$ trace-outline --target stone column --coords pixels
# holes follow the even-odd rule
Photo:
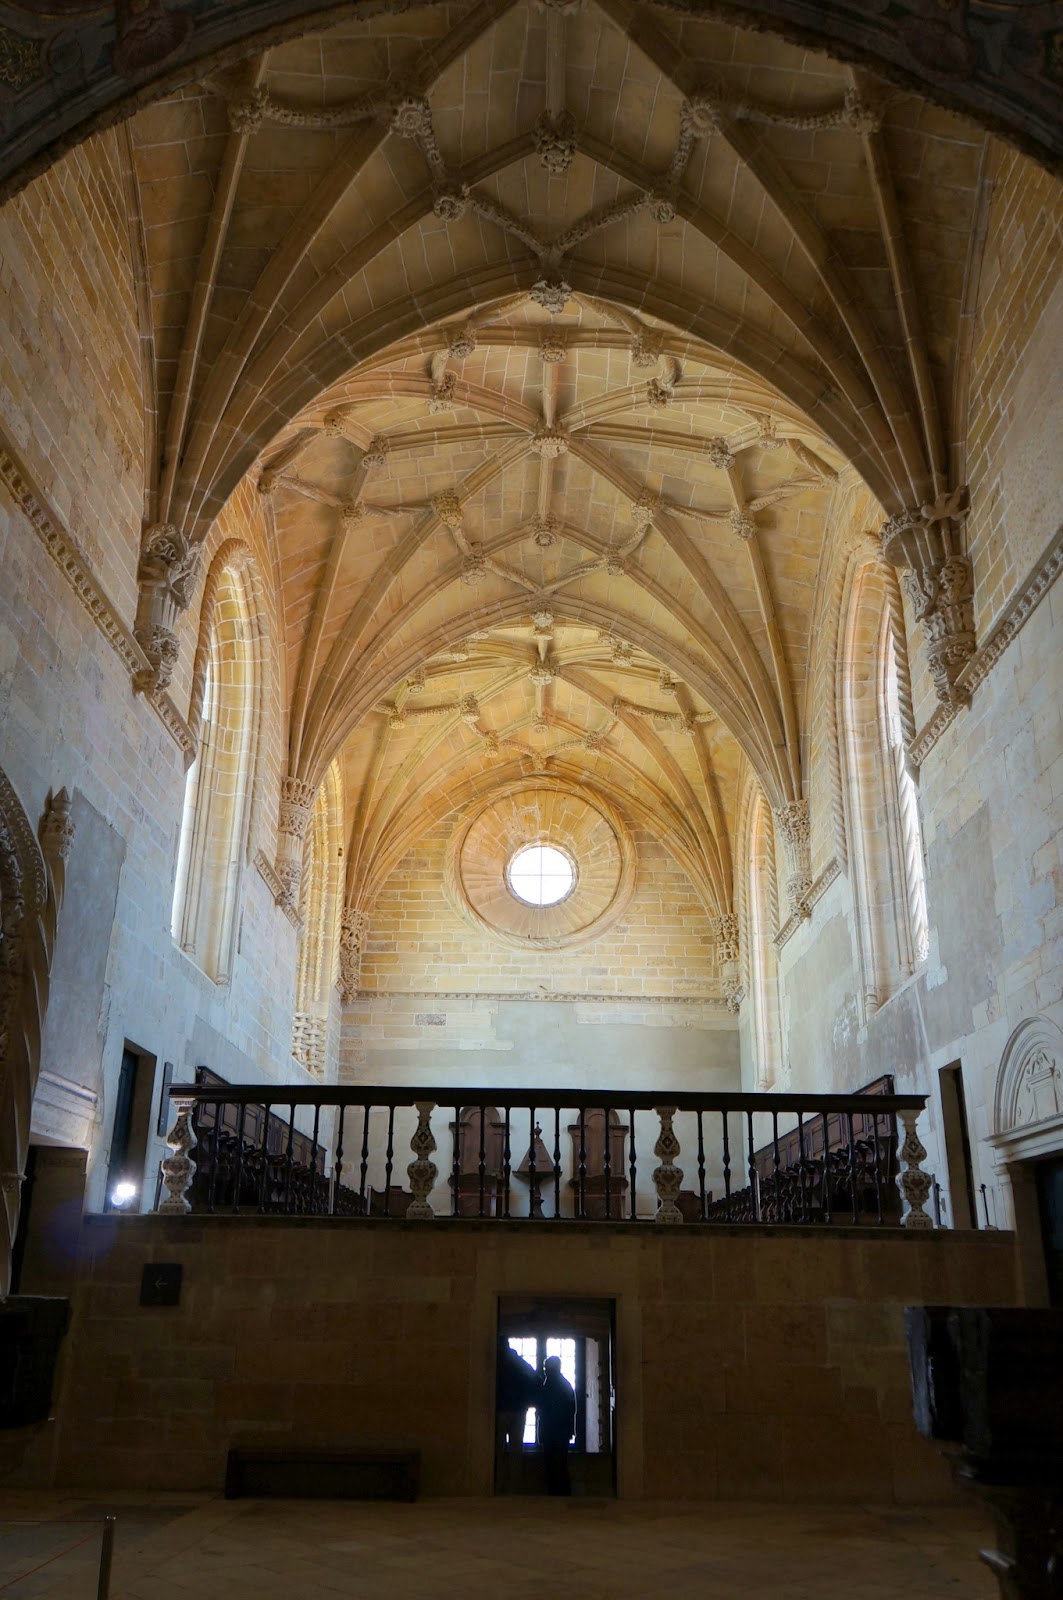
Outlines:
[[[150,695],[166,690],[177,662],[178,644],[175,630],[178,617],[189,606],[197,579],[201,547],[190,544],[174,524],[152,523],[144,526],[137,576],[140,588],[133,635],[147,657],[150,666],[134,675],[134,688]]]
[[[924,1208],[932,1187],[932,1179],[920,1166],[928,1154],[917,1133],[918,1110],[901,1110],[898,1117],[904,1127],[904,1138],[898,1155],[904,1166],[896,1181],[903,1200],[909,1208],[900,1225],[906,1229],[919,1230],[932,1229],[934,1224]]]
[[[902,585],[922,629],[938,700],[947,705],[964,705],[969,699],[969,691],[957,680],[976,649],[973,607],[974,591],[971,559],[960,551],[960,527],[969,510],[969,496],[966,485],[916,509],[906,509],[890,517],[879,532],[884,558],[903,571]]]
[[[792,911],[806,919],[810,914],[808,899],[812,885],[810,858],[810,827],[809,804],[805,799],[786,803],[774,811],[775,824],[783,840],[788,865],[787,892]]]

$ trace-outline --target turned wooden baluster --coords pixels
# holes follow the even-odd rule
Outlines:
[[[158,1206],[159,1213],[174,1214],[187,1214],[192,1210],[187,1195],[197,1168],[189,1153],[196,1146],[196,1137],[191,1120],[196,1103],[196,1098],[173,1097],[172,1103],[175,1114],[175,1122],[166,1139],[167,1146],[173,1153],[162,1162],[163,1183],[169,1194]]]
[[[676,1113],[676,1107],[654,1107],[661,1123],[661,1133],[654,1147],[654,1153],[660,1158],[661,1164],[653,1172],[652,1176],[659,1204],[654,1220],[660,1223],[682,1223],[683,1217],[676,1203],[684,1175],[682,1170],[674,1165],[674,1159],[680,1152],[680,1146],[672,1126],[672,1119]]]
[[[905,1164],[906,1170],[901,1171],[896,1180],[902,1197],[910,1209],[902,1219],[901,1227],[913,1229],[931,1229],[935,1225],[923,1208],[929,1196],[932,1184],[931,1176],[922,1170],[920,1164],[928,1154],[916,1131],[919,1110],[911,1109],[898,1112],[905,1134],[899,1157]]]
[[[436,1103],[428,1102],[416,1102],[415,1107],[418,1114],[418,1124],[410,1142],[410,1147],[416,1158],[407,1168],[412,1197],[405,1214],[407,1219],[427,1220],[434,1218],[434,1212],[428,1200],[428,1196],[434,1187],[438,1173],[437,1165],[429,1159],[438,1146],[430,1128],[430,1118]]]

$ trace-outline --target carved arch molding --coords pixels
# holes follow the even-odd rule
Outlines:
[[[8,1293],[12,1251],[18,1220],[33,1101],[40,1061],[41,1030],[47,1002],[50,966],[65,877],[65,864],[73,839],[70,798],[65,789],[49,799],[36,835],[7,775],[0,771],[0,1300]]]
[[[1029,1160],[1063,1149],[1063,1029],[1050,1019],[1041,1015],[1024,1019],[1012,1033],[1005,1048],[997,1076],[993,1108],[994,1124],[990,1142],[1004,1161]]]
[[[43,8],[28,0],[0,0],[0,97],[5,103],[0,155],[0,202],[87,136],[205,73],[340,16],[392,14],[442,4],[446,0],[355,0],[339,7],[305,0],[149,0],[57,0]],[[709,16],[782,37],[868,68],[1002,135],[1052,170],[1063,171],[1063,6],[1056,0],[1033,6],[1018,0],[977,0],[947,8],[914,0],[806,0],[600,0],[609,9],[624,12],[636,44],[642,24],[665,12],[697,18]],[[580,0],[545,0],[565,10]]]

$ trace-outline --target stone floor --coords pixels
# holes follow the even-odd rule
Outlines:
[[[101,1518],[111,1512],[119,1519],[111,1596],[121,1600],[305,1600],[311,1593],[357,1600],[539,1600],[560,1590],[572,1600],[836,1600],[895,1600],[900,1593],[914,1600],[996,1600],[996,1585],[975,1557],[988,1532],[974,1510],[947,1508],[801,1508],[722,1503],[683,1505],[532,1499],[424,1501],[418,1504],[241,1500],[171,1495],[0,1492],[0,1592],[6,1600],[94,1600]]]

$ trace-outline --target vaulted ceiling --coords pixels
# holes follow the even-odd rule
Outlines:
[[[650,21],[622,0],[479,0],[342,23],[269,52],[138,114],[131,128],[151,313],[145,331],[156,390],[152,515],[197,539],[248,473],[265,499],[281,582],[292,774],[315,783],[337,755],[344,769],[353,874],[377,881],[430,820],[520,774],[550,773],[614,796],[666,840],[711,908],[730,907],[737,791],[750,768],[775,806],[800,798],[816,580],[828,531],[861,482],[878,515],[932,500],[947,488],[962,434],[963,309],[985,137],[951,114],[768,36],[663,13]]]

